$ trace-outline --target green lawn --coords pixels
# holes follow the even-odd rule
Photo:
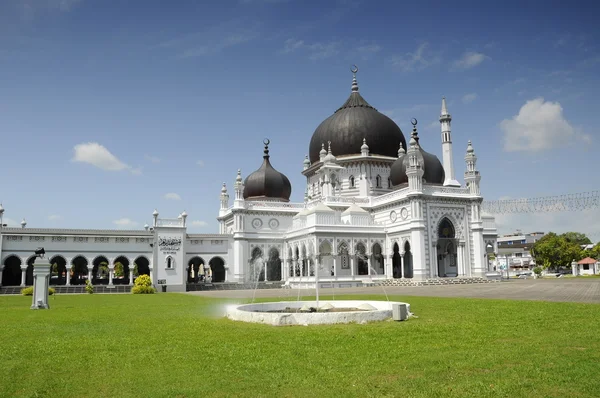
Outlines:
[[[410,302],[417,317],[405,322],[383,322],[365,325],[276,327],[228,321],[219,315],[220,301],[182,294],[150,295],[60,295],[50,298],[51,310],[30,311],[31,297],[0,297],[0,395],[10,397],[194,397],[214,396],[253,397],[266,396],[287,397],[598,397],[600,393],[600,305],[513,301],[410,297],[390,297]]]

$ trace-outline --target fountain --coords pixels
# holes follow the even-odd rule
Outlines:
[[[275,326],[292,325],[315,325],[319,324],[364,323],[386,320],[392,318],[393,313],[400,313],[398,307],[404,307],[406,313],[410,316],[410,304],[399,302],[367,300],[320,300],[319,291],[319,277],[329,273],[329,269],[324,268],[318,257],[312,257],[320,261],[315,261],[315,301],[303,301],[299,299],[295,301],[286,301],[254,303],[254,296],[251,304],[234,304],[226,307],[226,315],[230,320],[267,324]]]

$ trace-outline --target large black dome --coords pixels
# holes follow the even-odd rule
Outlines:
[[[288,178],[283,174],[274,169],[270,163],[269,159],[268,140],[266,140],[264,149],[263,162],[260,168],[248,176],[245,181],[243,195],[244,199],[266,199],[288,201],[291,195],[291,184]]]
[[[423,178],[426,183],[435,184],[443,184],[445,180],[445,171],[439,159],[434,155],[423,150],[419,143],[419,139],[415,129],[413,131],[413,135],[418,145],[418,150],[422,156],[423,162],[422,167],[424,171]],[[401,153],[396,161],[392,164],[390,172],[390,181],[393,186],[408,182],[408,178],[406,172],[406,166],[405,162],[406,158],[406,153]]]
[[[323,144],[331,141],[335,156],[355,154],[360,154],[364,138],[369,148],[369,154],[397,157],[397,149],[401,142],[406,148],[406,141],[402,132],[395,122],[375,109],[360,94],[354,77],[350,96],[344,104],[332,115],[321,123],[314,132],[309,146],[310,162],[314,163],[319,161],[319,153]]]

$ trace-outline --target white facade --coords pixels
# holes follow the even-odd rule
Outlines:
[[[231,205],[225,183],[221,191],[218,234],[187,234],[185,211],[177,219],[160,219],[157,210],[153,215],[153,225],[143,230],[126,231],[11,228],[0,229],[0,253],[3,285],[25,285],[33,268],[29,267],[35,248],[44,247],[51,265],[56,263],[52,279],[54,284],[81,284],[86,278],[102,284],[131,283],[135,263],[137,274],[149,273],[155,285],[168,285],[170,291],[181,291],[204,274],[211,274],[213,282],[248,282],[281,280],[297,286],[310,286],[315,284],[315,268],[321,281],[344,286],[381,279],[399,279],[422,280],[441,277],[483,277],[490,267],[485,246],[491,244],[497,250],[497,236],[494,218],[481,213],[480,174],[476,167],[476,156],[469,141],[465,158],[467,169],[462,186],[455,180],[449,117],[444,103],[441,117],[443,158],[446,180],[444,184],[427,184],[423,179],[423,163],[418,154],[418,140],[412,139],[406,151],[408,183],[393,187],[390,183],[390,168],[397,158],[370,154],[367,141],[363,143],[359,153],[336,158],[329,147],[317,163],[311,164],[306,158],[302,172],[307,178],[304,203],[292,203],[276,200],[244,200],[243,193],[244,184],[239,170],[234,185],[234,197]],[[115,270],[116,262],[125,265],[122,278]]]

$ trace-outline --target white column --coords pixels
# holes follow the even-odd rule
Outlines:
[[[21,268],[22,272],[21,282],[20,286],[27,286],[25,285],[26,281],[26,274],[27,268]]]
[[[1,282],[2,280],[3,268],[2,264],[0,264],[0,287],[2,286],[2,282]],[[1,224],[1,220],[0,223]],[[0,253],[1,255],[1,251]],[[1,225],[0,226],[1,228]]]
[[[430,258],[429,277],[434,279],[437,274],[438,261],[437,256],[437,242],[436,240],[432,240],[430,254],[431,252]]]
[[[350,256],[350,260],[351,276],[354,277],[355,275],[355,267],[357,263],[356,258],[356,254]]]
[[[466,276],[464,260],[463,255],[463,248],[464,246],[462,242],[459,242],[459,243],[457,247],[457,270],[458,276]]]
[[[113,285],[113,276],[114,270],[113,268],[109,268],[109,281],[108,285],[111,286]]]
[[[368,271],[368,275],[371,276],[371,258],[372,254],[366,254],[367,258],[366,262],[367,262]]]
[[[130,269],[128,273],[129,284],[130,286],[133,285],[133,271]]]

